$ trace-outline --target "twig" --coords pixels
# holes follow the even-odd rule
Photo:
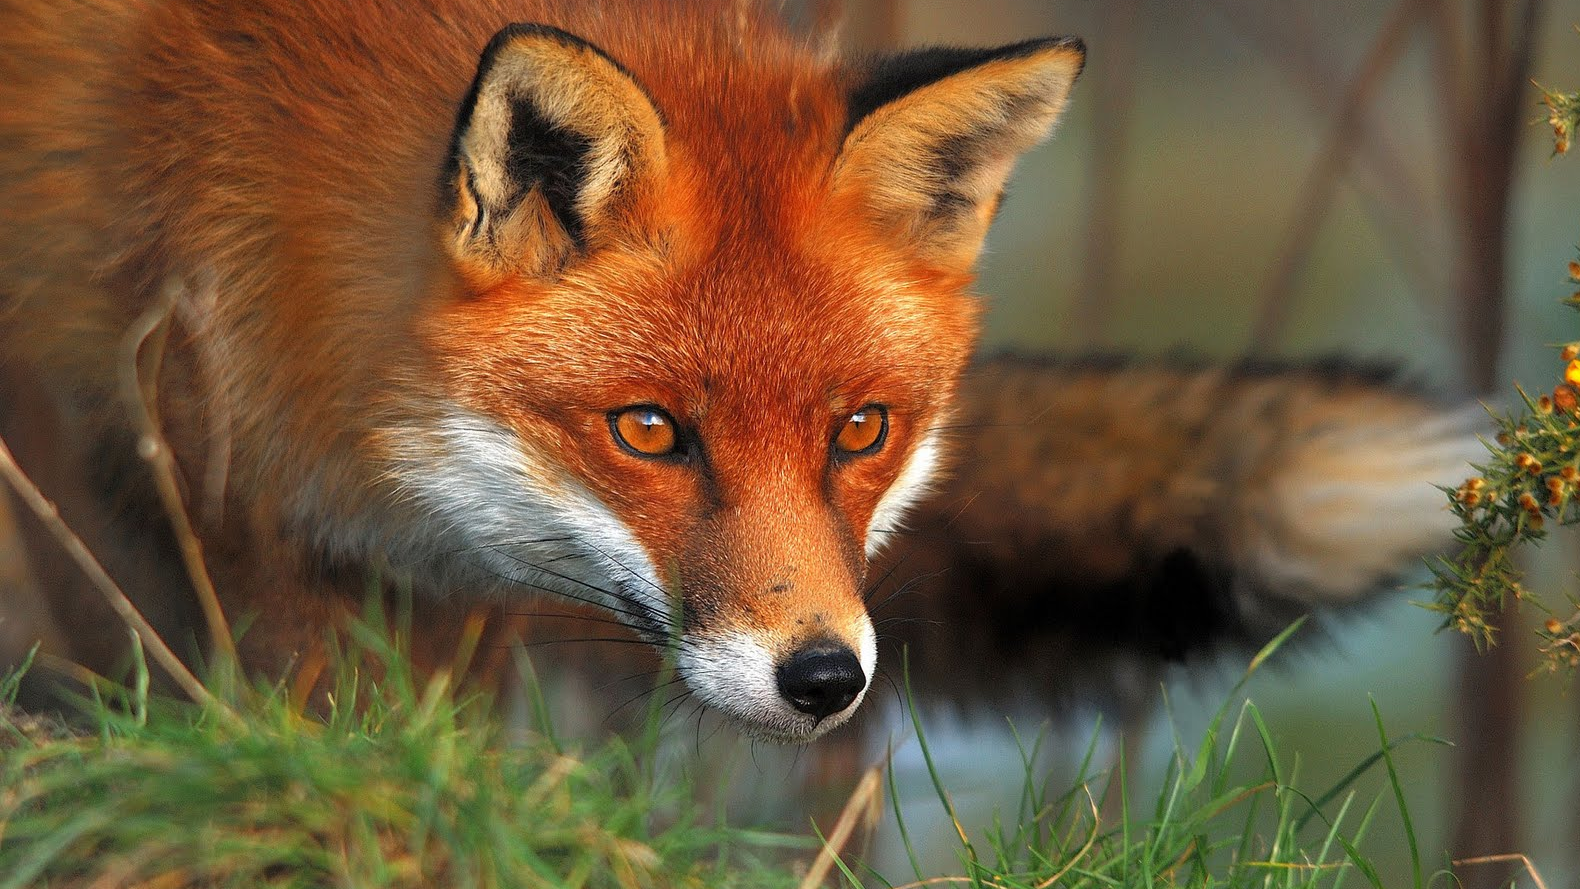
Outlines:
[[[84,543],[60,517],[58,508],[50,502],[20,467],[4,439],[0,436],[0,472],[24,502],[104,597],[111,607],[139,637],[144,647],[195,702],[212,707],[228,714],[230,710],[215,698],[171,650],[132,602],[125,595]]]
[[[1080,789],[1086,795],[1091,812],[1091,829],[1086,840],[1080,849],[1066,862],[1065,866],[1048,878],[1038,883],[1033,889],[1049,889],[1066,875],[1083,859],[1089,854],[1101,832],[1101,820],[1098,806],[1090,791],[1090,787],[1083,782]]]
[[[1504,18],[1512,4],[1503,0],[1481,0],[1480,32],[1474,33],[1470,52],[1460,41],[1458,12],[1452,2],[1437,0],[1438,64],[1457,102],[1448,109],[1457,116],[1452,132],[1452,154],[1460,163],[1447,168],[1460,239],[1451,253],[1459,259],[1457,295],[1463,377],[1474,393],[1486,393],[1494,387],[1508,317],[1507,266],[1509,259],[1507,240],[1514,167],[1520,136],[1520,91],[1524,89],[1534,50],[1536,28],[1544,5],[1540,0],[1521,2],[1514,29],[1506,30]],[[1521,846],[1517,786],[1523,691],[1518,647],[1497,645],[1484,655],[1461,643],[1454,708],[1462,741],[1457,768],[1452,849],[1464,853]],[[1502,627],[1514,619],[1509,609],[1489,623]]]
[[[1451,860],[1454,866],[1474,865],[1516,862],[1522,864],[1538,889],[1547,889],[1547,885],[1540,874],[1526,855],[1514,853],[1515,854],[1498,854]]]
[[[1399,57],[1418,18],[1426,12],[1429,0],[1401,0],[1387,19],[1346,92],[1326,140],[1301,189],[1296,217],[1288,230],[1268,280],[1259,296],[1257,317],[1253,325],[1248,351],[1254,354],[1265,353],[1280,337],[1290,315],[1293,285],[1305,262],[1337,190],[1338,183],[1357,145],[1356,134],[1372,96]]]
[[[202,505],[199,515],[204,525],[217,528],[223,523],[224,501],[230,467],[232,416],[230,398],[211,393],[204,406],[210,425],[209,451],[206,458],[201,498],[196,498]],[[188,292],[176,305],[176,321],[187,328],[195,346],[194,353],[201,378],[209,380],[217,379],[225,360],[223,355],[215,355],[208,329],[213,319],[217,300],[214,286],[206,286]],[[151,394],[145,401],[154,404]]]
[[[123,394],[139,433],[137,452],[150,466],[163,507],[171,524],[188,575],[205,616],[213,646],[227,662],[234,664],[237,658],[233,637],[202,555],[202,547],[194,532],[176,478],[173,454],[152,411],[159,362],[155,359],[147,384],[141,380],[139,356],[144,344],[155,331],[165,328],[184,290],[184,284],[172,279],[164,288],[159,299],[134,322],[121,341],[122,362],[120,369]]]
[[[869,768],[858,783],[842,810],[822,848],[799,885],[799,889],[816,889],[822,885],[834,863],[847,844],[858,823],[874,824],[881,813],[882,797],[882,771],[888,764],[886,759]]]
[[[898,886],[893,889],[919,889],[931,886],[961,884],[974,884],[979,882],[978,878],[963,876],[940,876],[916,881]],[[989,881],[982,884],[993,886],[999,885]]]
[[[1432,197],[1391,137],[1385,120],[1374,105],[1365,109],[1356,128],[1356,156],[1352,163],[1352,180],[1380,241],[1408,280],[1422,316],[1446,321],[1451,272],[1439,260],[1447,248],[1446,214],[1432,204]],[[1216,0],[1224,19],[1260,48],[1267,61],[1288,78],[1293,87],[1303,93],[1312,110],[1331,118],[1333,98],[1342,94],[1346,74],[1329,51],[1311,38],[1316,29],[1305,9],[1298,7],[1271,7],[1260,1]]]

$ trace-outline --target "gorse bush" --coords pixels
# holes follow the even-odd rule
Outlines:
[[[1572,525],[1580,521],[1580,341],[1556,345],[1559,369],[1552,389],[1533,397],[1519,389],[1523,409],[1495,418],[1499,428],[1486,463],[1475,466],[1479,473],[1450,492],[1452,508],[1460,523],[1458,552],[1433,565],[1436,599],[1429,607],[1446,615],[1444,625],[1468,634],[1480,648],[1496,642],[1493,615],[1511,600],[1528,601],[1548,614],[1538,631],[1541,669],[1571,672],[1580,666],[1580,603],[1571,592],[1562,604],[1529,594],[1514,558],[1522,546],[1538,544],[1546,535],[1548,524]],[[1566,153],[1580,118],[1580,95],[1543,91],[1555,140],[1555,154]],[[1580,259],[1568,264],[1570,283],[1580,287]],[[1580,311],[1579,290],[1564,301]]]

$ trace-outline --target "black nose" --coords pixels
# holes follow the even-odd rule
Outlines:
[[[777,668],[776,675],[778,687],[783,697],[797,710],[820,719],[845,710],[865,687],[865,676],[855,655],[849,648],[839,644],[817,643],[800,649]]]

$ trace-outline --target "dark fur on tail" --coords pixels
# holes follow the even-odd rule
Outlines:
[[[950,431],[956,455],[954,475],[904,529],[896,529],[874,577],[886,577],[872,599],[891,668],[899,645],[909,645],[915,687],[950,699],[1003,699],[1028,695],[1045,701],[1127,707],[1149,700],[1168,665],[1225,650],[1259,647],[1300,615],[1345,608],[1397,586],[1397,578],[1450,541],[1451,517],[1435,484],[1456,484],[1483,451],[1476,434],[1486,423],[1480,406],[1446,406],[1385,370],[1342,363],[1214,365],[1191,361],[1054,360],[1003,356],[979,362],[964,383],[960,411]]]

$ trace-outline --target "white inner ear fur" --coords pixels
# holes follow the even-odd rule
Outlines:
[[[528,38],[517,41],[498,54],[482,84],[462,144],[479,193],[493,206],[506,205],[513,197],[517,183],[511,181],[506,165],[516,103],[527,102],[549,123],[587,138],[590,143],[576,208],[584,220],[596,220],[617,192],[621,183],[630,175],[660,176],[665,163],[661,120],[642,90],[615,66],[589,49],[571,46],[549,37]],[[633,170],[633,164],[645,164],[649,169]]]

